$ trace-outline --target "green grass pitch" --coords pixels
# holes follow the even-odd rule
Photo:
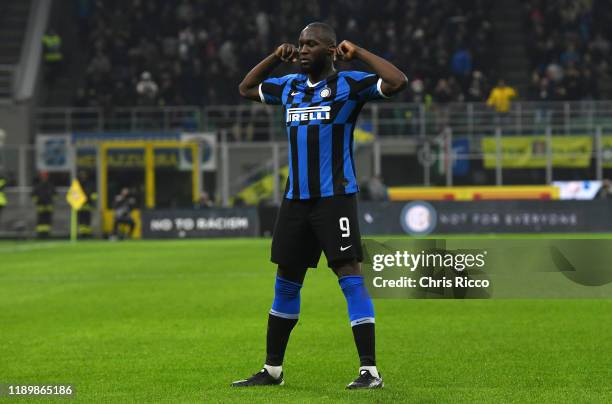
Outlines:
[[[612,402],[612,300],[376,300],[378,362],[387,386],[381,391],[345,391],[344,386],[356,376],[358,362],[342,294],[334,275],[322,265],[308,274],[302,293],[302,313],[287,350],[285,367],[286,385],[269,388],[231,389],[229,383],[259,370],[264,359],[266,319],[273,295],[274,267],[269,261],[269,239],[235,240],[100,242],[1,243],[0,252],[0,383],[38,384],[73,383],[78,402],[348,402],[468,402]]]

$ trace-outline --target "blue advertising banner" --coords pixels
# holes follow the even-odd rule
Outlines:
[[[584,201],[550,201],[516,200],[514,201],[413,201],[408,203],[398,202],[363,202],[359,204],[361,233],[365,235],[404,234],[418,235],[439,234],[517,233],[534,233],[538,232],[558,233],[612,232],[612,208],[609,202],[604,200]]]

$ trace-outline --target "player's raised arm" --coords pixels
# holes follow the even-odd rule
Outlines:
[[[296,61],[298,56],[298,50],[294,45],[286,43],[281,45],[271,54],[264,59],[251,70],[247,74],[239,85],[239,92],[242,97],[256,101],[261,101],[259,93],[259,86],[281,62],[292,63]]]
[[[337,55],[343,60],[349,61],[355,58],[360,60],[369,65],[382,80],[381,88],[380,89],[385,96],[391,96],[401,91],[407,87],[408,81],[405,74],[391,63],[384,59],[356,45],[349,41],[345,40],[337,46]]]

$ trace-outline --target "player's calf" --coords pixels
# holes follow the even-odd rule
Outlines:
[[[347,301],[348,311],[355,342],[360,360],[360,376],[354,381],[346,387],[352,389],[359,388],[379,388],[383,386],[382,380],[376,367],[375,350],[375,321],[373,304],[363,280],[363,276],[359,275],[353,275],[349,276],[344,276],[339,278],[339,283]]]
[[[285,279],[277,275],[275,286],[275,295],[272,307],[269,313],[267,337],[267,351],[266,364],[269,368],[269,372],[274,376],[278,375],[283,370],[281,368],[289,338],[291,332],[297,323],[300,311],[300,292],[302,284]]]
[[[280,385],[284,384],[282,366],[286,349],[291,331],[297,323],[299,317],[300,307],[300,291],[303,284],[290,281],[277,275],[275,286],[275,297],[268,318],[266,361],[263,369],[249,378],[232,383],[232,387],[242,387],[264,385]]]

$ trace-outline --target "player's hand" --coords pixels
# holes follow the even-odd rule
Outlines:
[[[276,57],[280,58],[283,62],[290,63],[296,62],[298,58],[299,53],[297,48],[293,45],[288,43],[284,43],[277,48],[274,53]]]
[[[353,59],[360,48],[356,45],[348,40],[344,40],[337,46],[336,51],[337,56],[342,60],[349,61]]]

